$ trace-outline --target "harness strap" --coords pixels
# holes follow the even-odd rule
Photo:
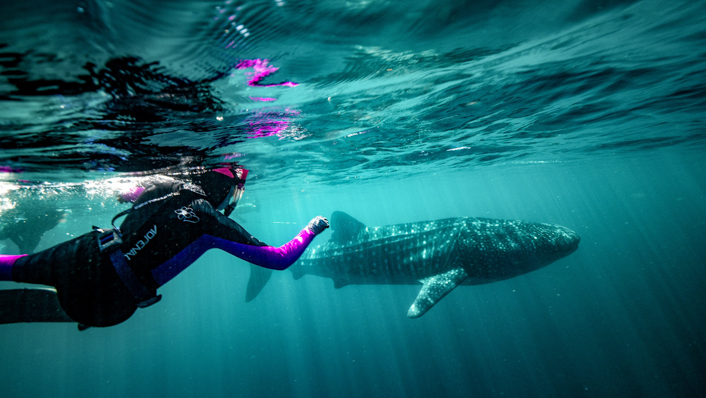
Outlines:
[[[113,230],[103,230],[94,226],[94,229],[100,233],[97,238],[99,248],[101,252],[108,252],[112,264],[122,282],[135,299],[139,308],[144,308],[156,303],[161,300],[162,296],[153,294],[141,283],[128,264],[120,247],[122,240],[117,231]]]
[[[110,253],[111,262],[121,280],[125,286],[136,299],[138,308],[144,308],[156,303],[161,300],[162,295],[157,295],[151,294],[139,280],[127,263],[121,250],[118,249]]]

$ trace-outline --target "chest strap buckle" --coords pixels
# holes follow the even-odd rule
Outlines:
[[[116,230],[111,229],[107,230],[102,229],[94,226],[95,231],[99,232],[99,235],[97,237],[98,245],[101,253],[106,252],[110,252],[119,249],[123,242],[121,237]]]

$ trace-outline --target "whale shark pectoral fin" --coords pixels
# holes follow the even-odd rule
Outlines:
[[[253,265],[250,265],[250,276],[248,282],[246,293],[246,302],[252,301],[261,291],[269,280],[273,272],[271,269],[269,269]]]
[[[427,278],[421,280],[423,286],[416,299],[410,308],[407,315],[410,318],[416,318],[421,316],[452,290],[464,281],[468,276],[467,272],[462,268],[456,268],[444,273]]]
[[[333,233],[330,240],[340,244],[344,243],[355,237],[358,233],[366,228],[366,225],[346,213],[339,211],[334,211],[331,216],[330,222]]]

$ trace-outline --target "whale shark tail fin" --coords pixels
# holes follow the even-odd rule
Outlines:
[[[338,211],[334,211],[331,216],[330,222],[333,233],[331,239],[333,242],[341,244],[353,239],[358,233],[366,228],[366,225],[344,212]]]
[[[250,276],[248,282],[246,293],[246,302],[252,301],[262,290],[271,277],[273,271],[259,266],[251,265],[250,268]]]
[[[416,318],[423,315],[452,290],[463,282],[468,276],[467,272],[462,268],[459,267],[437,275],[420,280],[423,284],[422,288],[407,314],[409,318]]]

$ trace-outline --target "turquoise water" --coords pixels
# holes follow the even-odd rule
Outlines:
[[[375,396],[650,397],[706,395],[706,300],[705,210],[706,4],[644,0],[567,2],[258,2],[30,2],[0,6],[0,217],[21,205],[64,213],[63,221],[42,236],[38,251],[107,223],[122,208],[114,195],[154,170],[171,173],[202,165],[235,161],[251,170],[245,197],[233,217],[249,231],[272,246],[290,240],[312,217],[342,210],[371,226],[465,216],[519,219],[564,225],[582,236],[578,251],[538,271],[506,281],[457,288],[418,320],[405,317],[420,286],[349,286],[336,290],[330,280],[310,275],[295,281],[289,271],[276,273],[254,301],[244,303],[249,264],[220,252],[210,252],[159,291],[165,299],[115,327],[80,332],[71,324],[17,324],[0,326],[0,385],[4,396],[149,396],[324,397]],[[1,240],[1,253],[19,253],[14,242]],[[331,235],[327,231],[314,242],[324,243]]]

